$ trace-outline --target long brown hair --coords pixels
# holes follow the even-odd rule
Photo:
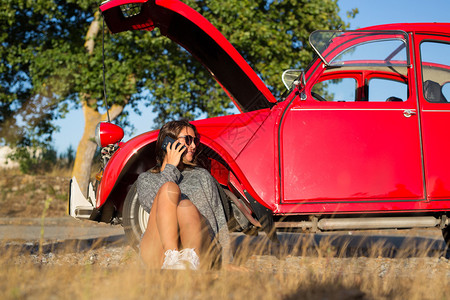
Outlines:
[[[172,121],[168,122],[162,126],[159,133],[156,144],[156,166],[150,170],[153,173],[160,173],[162,165],[165,156],[167,151],[162,150],[161,146],[166,136],[168,136],[176,140],[177,140],[178,136],[183,128],[187,127],[191,128],[194,132],[197,137],[198,133],[196,127],[187,120],[178,120],[176,121]],[[191,167],[196,167],[197,151],[196,152],[193,161],[189,163],[184,163]]]

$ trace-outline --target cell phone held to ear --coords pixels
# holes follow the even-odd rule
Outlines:
[[[176,141],[176,140],[168,136],[167,135],[164,139],[164,140],[161,147],[163,151],[166,151],[167,146],[170,142],[172,146]],[[178,148],[181,144],[179,143],[178,142],[175,148]],[[182,149],[187,148],[184,146],[182,146]]]

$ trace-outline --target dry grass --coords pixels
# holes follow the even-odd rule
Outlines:
[[[450,264],[448,260],[430,252],[428,244],[417,251],[407,247],[398,251],[394,256],[386,256],[386,246],[383,242],[373,244],[364,256],[355,251],[346,251],[346,244],[336,247],[332,238],[322,240],[318,245],[308,238],[300,239],[295,247],[282,247],[282,259],[266,254],[267,246],[266,241],[261,240],[255,244],[255,239],[245,238],[240,244],[235,261],[241,266],[241,270],[204,270],[195,272],[183,271],[151,271],[143,269],[135,253],[127,247],[122,253],[118,264],[111,266],[91,262],[92,250],[81,253],[73,253],[73,249],[55,253],[60,259],[54,263],[45,263],[38,256],[25,252],[21,254],[11,248],[2,251],[0,258],[0,299],[180,299],[376,299],[448,299],[450,294]]]
[[[72,165],[70,166],[62,165],[58,164],[54,164],[50,169],[44,170],[37,175],[51,177],[61,177],[72,178]],[[24,175],[19,168],[0,168],[0,176],[22,176]],[[100,168],[100,163],[96,162],[92,164],[91,171],[91,178],[94,178],[97,173],[99,172]]]
[[[94,249],[75,251],[73,246],[50,253],[46,249],[41,256],[38,251],[22,250],[7,246],[5,241],[0,241],[0,299],[214,299],[412,299],[450,299],[450,262],[431,244],[417,244],[417,239],[406,240],[400,249],[395,249],[385,241],[379,240],[371,244],[362,240],[356,245],[348,240],[339,240],[339,235],[332,235],[317,242],[311,235],[306,235],[287,246],[281,246],[279,259],[268,252],[268,242],[262,238],[242,238],[234,258],[241,270],[204,270],[196,272],[172,271],[151,271],[143,269],[136,254],[128,248],[118,250],[120,255],[114,264],[102,262],[108,261],[110,255],[101,244],[93,245]],[[70,170],[54,169],[51,176],[69,177]],[[43,204],[36,202],[37,217],[41,216]],[[19,174],[13,174],[14,170],[9,170],[6,175],[22,178]],[[52,204],[59,202],[55,199]]]
[[[72,175],[72,167],[70,167],[54,165],[51,169],[47,171],[44,175],[51,177],[57,177],[55,176],[64,177],[70,178]]]
[[[417,239],[405,240],[401,249],[395,249],[385,241],[379,240],[371,244],[362,240],[356,245],[348,240],[338,240],[340,236],[332,235],[317,242],[308,234],[286,246],[281,246],[279,258],[267,253],[268,243],[262,238],[245,238],[240,240],[235,259],[241,270],[204,270],[197,272],[171,271],[151,271],[143,269],[136,254],[128,248],[118,250],[120,254],[116,264],[102,263],[110,258],[103,245],[92,245],[98,249],[75,251],[73,246],[66,249],[52,252],[53,258],[44,250],[41,256],[36,252],[7,246],[5,241],[0,241],[0,299],[214,299],[411,299],[450,299],[450,262],[431,244],[417,244]],[[54,175],[67,177],[69,171],[54,169]],[[37,217],[41,216],[43,204],[36,202]],[[7,174],[23,177],[11,170]]]

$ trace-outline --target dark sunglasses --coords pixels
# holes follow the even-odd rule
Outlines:
[[[187,146],[191,145],[192,143],[193,141],[194,143],[197,148],[200,142],[200,138],[198,137],[194,137],[190,135],[184,135],[186,136],[181,136],[178,138],[184,138]]]

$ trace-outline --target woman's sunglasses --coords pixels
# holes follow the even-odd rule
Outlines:
[[[198,147],[200,142],[200,138],[198,137],[194,137],[190,135],[184,135],[186,136],[181,136],[178,138],[184,138],[187,146],[188,146],[192,144],[193,141],[195,145],[197,147]]]

